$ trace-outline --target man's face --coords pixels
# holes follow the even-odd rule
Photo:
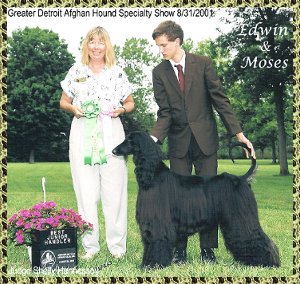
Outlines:
[[[180,42],[179,38],[175,39],[175,41],[169,41],[166,35],[160,35],[162,36],[158,36],[155,40],[156,44],[159,48],[159,51],[166,60],[173,59],[174,59],[176,55],[180,50]]]

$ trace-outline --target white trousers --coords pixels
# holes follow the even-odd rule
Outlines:
[[[119,157],[112,155],[107,156],[107,164],[99,165],[84,165],[84,122],[86,118],[82,118],[78,119],[74,117],[72,122],[69,142],[70,150],[69,154],[73,185],[77,200],[78,211],[84,220],[93,224],[94,231],[85,233],[82,240],[85,251],[95,253],[100,252],[99,237],[98,202],[101,199],[106,231],[106,243],[111,254],[125,254],[126,250],[127,224],[127,180],[128,180],[126,163],[123,157]],[[113,148],[124,140],[125,136],[122,124],[119,118],[112,118],[113,139],[112,144]]]

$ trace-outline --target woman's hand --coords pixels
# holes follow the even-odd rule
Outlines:
[[[113,117],[115,118],[120,116],[126,113],[125,108],[123,107],[118,108],[114,109],[112,113],[112,117]]]
[[[70,97],[69,98],[65,92],[62,92],[61,98],[60,101],[60,108],[68,112],[73,113],[73,115],[77,118],[83,117],[84,115],[84,114],[81,108],[78,107],[73,105],[72,102],[73,101]]]
[[[84,116],[84,114],[81,108],[72,105],[73,107],[73,111],[72,111],[75,117],[78,119]]]
[[[129,95],[123,102],[123,106],[118,108],[114,109],[112,116],[113,117],[117,117],[125,114],[126,113],[132,112],[134,109],[134,100],[132,95]]]

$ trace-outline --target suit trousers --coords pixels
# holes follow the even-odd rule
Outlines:
[[[93,232],[87,232],[83,235],[82,242],[84,248],[86,252],[96,253],[100,251],[99,236],[98,203],[101,199],[105,225],[107,247],[112,255],[125,254],[126,250],[127,224],[127,169],[126,162],[123,157],[108,155],[106,164],[98,165],[84,165],[84,120],[87,118],[74,118],[72,122],[70,136],[70,147],[69,151],[70,163],[74,189],[77,201],[78,211],[84,220],[93,224]],[[112,118],[113,140],[111,145],[116,146],[124,140],[125,136],[122,124],[119,118]]]
[[[185,175],[191,175],[194,165],[195,173],[196,175],[207,176],[213,176],[217,174],[217,166],[218,168],[217,159],[217,153],[207,156],[202,152],[197,143],[193,134],[191,134],[190,144],[188,150],[187,155],[181,158],[170,157],[170,167],[172,171],[178,174]],[[217,226],[208,231],[200,234],[200,248],[218,248],[218,228]],[[176,250],[185,250],[187,246],[188,236],[179,236],[176,243]]]

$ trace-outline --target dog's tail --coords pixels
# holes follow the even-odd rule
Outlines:
[[[257,160],[252,157],[251,156],[252,164],[251,162],[251,166],[249,169],[241,178],[248,181],[249,182],[254,178],[257,168],[256,161]],[[250,154],[251,150],[247,147],[247,145],[241,142],[234,142],[236,143],[232,143],[229,148],[229,155],[233,163],[234,163],[234,160],[232,154],[232,149],[235,147],[240,146],[247,149]]]

